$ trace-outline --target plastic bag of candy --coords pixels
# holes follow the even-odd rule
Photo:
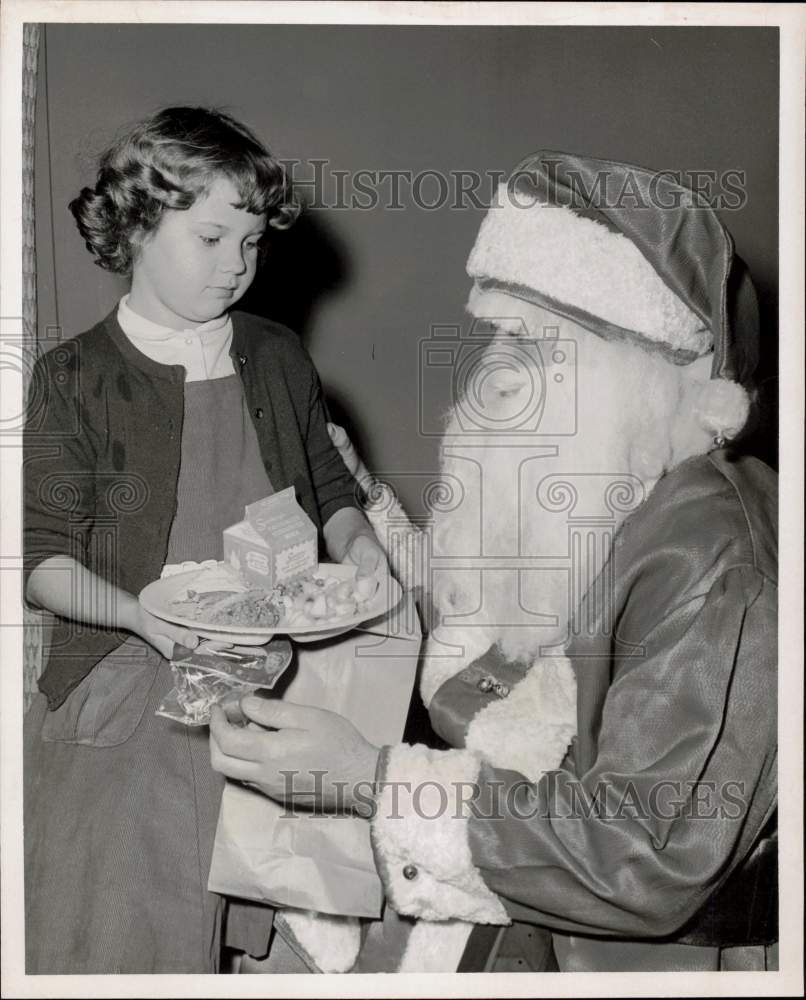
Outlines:
[[[177,644],[171,662],[175,687],[162,699],[156,714],[190,726],[208,725],[212,705],[238,701],[242,695],[251,693],[259,689],[271,689],[290,663],[292,654],[291,644],[288,640],[274,639],[266,645],[257,647],[232,646],[212,641],[204,641],[193,651]]]

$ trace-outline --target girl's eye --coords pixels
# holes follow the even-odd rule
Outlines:
[[[215,246],[219,241],[219,237],[211,237],[202,235],[200,238],[204,246],[210,247]]]
[[[258,250],[259,246],[259,242],[252,242],[245,244],[245,249],[249,251],[254,251]]]

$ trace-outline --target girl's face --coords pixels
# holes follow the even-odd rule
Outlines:
[[[207,195],[200,197],[188,210],[167,210],[156,230],[145,239],[135,259],[129,305],[135,312],[156,323],[175,329],[193,328],[222,315],[243,296],[251,284],[256,271],[259,240],[265,229],[265,217],[234,207],[239,200],[238,192],[229,180],[222,177],[212,183]]]

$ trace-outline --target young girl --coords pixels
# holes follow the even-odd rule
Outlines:
[[[172,684],[168,661],[176,642],[193,648],[199,639],[192,631],[163,622],[141,609],[136,594],[168,565],[222,557],[222,529],[243,517],[244,505],[290,485],[318,529],[329,559],[357,563],[359,575],[381,570],[384,555],[354,499],[354,483],[329,437],[318,375],[294,333],[269,321],[231,310],[251,285],[269,232],[291,226],[299,210],[282,167],[246,127],[224,114],[200,108],[170,108],[139,124],[103,155],[95,188],[85,188],[70,206],[86,245],[102,268],[131,276],[131,289],[112,313],[93,328],[43,356],[35,369],[26,435],[25,577],[27,601],[56,615],[39,695],[26,720],[26,940],[28,973],[208,973],[218,970],[225,902],[205,888],[223,780],[210,769],[207,730],[187,729],[153,714]]]

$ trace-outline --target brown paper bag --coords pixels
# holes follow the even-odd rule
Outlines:
[[[228,781],[223,795],[208,886],[213,892],[257,901],[339,915],[379,918],[383,896],[382,884],[376,872],[370,840],[368,821],[357,817],[321,815],[291,810],[252,790]],[[406,593],[396,610],[350,633],[324,642],[297,645],[296,669],[282,695],[288,701],[329,709],[347,717],[376,746],[401,741],[415,678],[421,634],[412,596]]]

